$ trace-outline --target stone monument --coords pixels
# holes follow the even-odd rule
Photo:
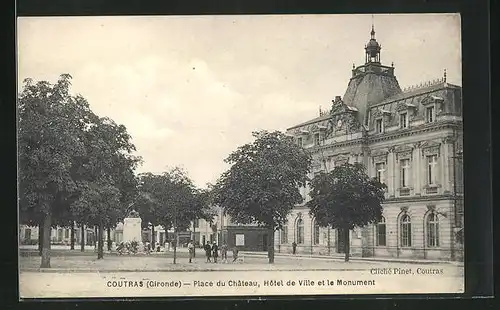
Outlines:
[[[138,212],[134,210],[132,210],[124,220],[123,229],[123,241],[126,242],[130,242],[135,241],[139,243],[142,241],[141,227],[141,223],[142,221],[140,217]]]

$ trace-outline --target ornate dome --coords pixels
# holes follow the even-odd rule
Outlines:
[[[379,55],[381,48],[380,44],[376,41],[375,36],[374,26],[372,24],[371,37],[368,43],[366,44],[365,49],[367,57],[367,62],[380,62]]]
[[[368,48],[373,47],[377,48],[375,47],[379,47],[379,43],[375,40],[377,39],[370,39],[370,40],[366,46]]]

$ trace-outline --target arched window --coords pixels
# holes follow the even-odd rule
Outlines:
[[[285,223],[282,228],[281,231],[281,235],[280,240],[281,244],[287,244],[288,242],[288,225]]]
[[[304,227],[303,220],[300,218],[299,218],[296,223],[296,243],[299,244],[303,244],[304,242]]]
[[[376,229],[376,245],[379,246],[386,246],[386,226],[385,219],[383,216],[378,224],[377,222]]]
[[[433,212],[427,216],[427,220],[426,224],[427,228],[427,246],[430,247],[439,247],[439,223],[438,216]]]
[[[411,247],[411,220],[408,214],[405,214],[401,217],[400,222],[401,246],[404,247]]]
[[[317,245],[319,244],[320,234],[320,229],[319,225],[318,225],[315,220],[313,228],[314,237],[313,240],[313,244]]]

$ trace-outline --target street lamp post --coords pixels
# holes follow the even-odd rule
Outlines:
[[[196,240],[196,223],[197,219],[195,218],[193,222],[193,239],[192,237],[193,243],[193,258],[195,258]]]

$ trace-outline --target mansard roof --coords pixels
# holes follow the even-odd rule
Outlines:
[[[446,87],[459,89],[462,87],[447,83],[443,81],[440,82],[436,83],[425,86],[411,88],[388,98],[377,103],[372,104],[372,106],[376,106],[383,105],[393,102],[403,100],[414,97],[430,93],[446,88]]]
[[[327,120],[331,118],[331,116],[329,113],[325,113],[327,114],[315,118],[310,120],[288,128],[287,130],[289,130],[305,126],[309,125],[323,121]]]
[[[436,83],[425,86],[410,88],[409,89],[378,102],[374,102],[370,107],[374,107],[381,106],[391,103],[401,101],[405,101],[409,99],[427,94],[431,94],[443,89],[448,88],[457,89],[461,89],[461,86],[456,85],[447,83],[442,80]],[[326,113],[326,114],[315,118],[310,120],[291,127],[286,130],[294,129],[325,121],[331,118],[331,113]],[[350,106],[346,106],[352,111],[357,111],[357,108]],[[408,106],[414,106],[414,104],[407,102],[404,103]]]

